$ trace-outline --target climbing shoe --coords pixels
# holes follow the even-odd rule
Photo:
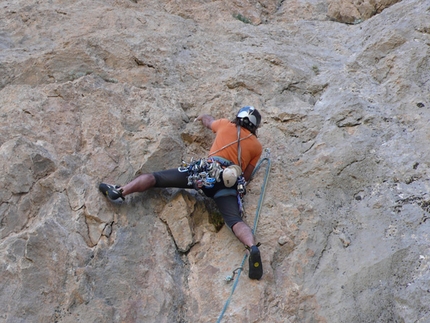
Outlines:
[[[109,200],[114,201],[120,198],[123,200],[125,199],[122,194],[122,190],[119,185],[118,187],[116,184],[116,186],[104,183],[102,183],[99,185],[99,189]]]
[[[262,277],[263,273],[263,268],[259,248],[255,245],[249,248],[249,278],[258,280]]]

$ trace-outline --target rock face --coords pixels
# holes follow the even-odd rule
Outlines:
[[[430,5],[427,0],[379,1],[320,0],[266,1],[60,1],[40,2],[0,0],[0,185],[0,322],[216,322],[348,322],[430,322],[430,248],[429,142],[430,134]],[[262,281],[249,281],[246,262],[229,306],[222,312],[234,284],[224,279],[240,266],[246,250],[223,224],[212,201],[192,190],[156,189],[131,196],[122,204],[111,204],[96,190],[100,180],[122,185],[141,173],[179,166],[182,161],[205,156],[214,135],[192,120],[202,112],[231,119],[242,105],[255,105],[264,117],[258,138],[270,151],[271,171],[256,233],[261,248],[265,272]],[[264,163],[247,189],[246,221],[253,226],[265,172]]]
[[[328,0],[328,9],[327,16],[336,21],[345,23],[356,24],[368,19],[375,15],[379,13],[386,8],[400,1],[398,0],[364,1],[360,0],[356,1]]]

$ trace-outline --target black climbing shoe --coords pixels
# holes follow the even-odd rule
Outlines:
[[[120,198],[123,200],[125,199],[122,194],[122,189],[120,189],[120,186],[116,186],[104,183],[102,183],[99,185],[99,189],[109,200],[114,201]]]
[[[257,246],[256,247],[255,245],[250,248],[249,249],[250,254],[249,255],[249,278],[258,280],[262,278],[263,272],[263,268],[261,259],[260,252]]]

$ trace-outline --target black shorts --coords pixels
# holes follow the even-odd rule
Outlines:
[[[202,190],[206,196],[213,198],[217,205],[219,210],[223,217],[225,223],[231,228],[237,223],[243,221],[240,215],[237,193],[236,188],[226,188],[222,182],[222,181],[215,184],[214,188],[203,188]],[[177,169],[170,169],[153,173],[156,183],[153,187],[165,188],[169,187],[176,188],[193,189],[193,187],[188,185],[188,172],[181,172]]]

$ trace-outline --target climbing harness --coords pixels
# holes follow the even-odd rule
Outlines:
[[[265,152],[265,156],[259,161],[251,175],[251,180],[254,176],[254,175],[258,170],[263,162],[267,162],[264,180],[261,188],[261,192],[256,213],[252,230],[253,234],[256,232],[257,226],[264,198],[268,180],[271,165],[270,156],[270,150],[266,148]],[[240,276],[240,275],[243,270],[244,264],[249,254],[246,253],[241,263],[240,267],[236,268],[233,272],[232,276],[228,276],[224,279],[228,282],[235,280],[230,294],[218,318],[217,323],[221,322],[222,318],[230,303],[234,292],[237,286]]]

